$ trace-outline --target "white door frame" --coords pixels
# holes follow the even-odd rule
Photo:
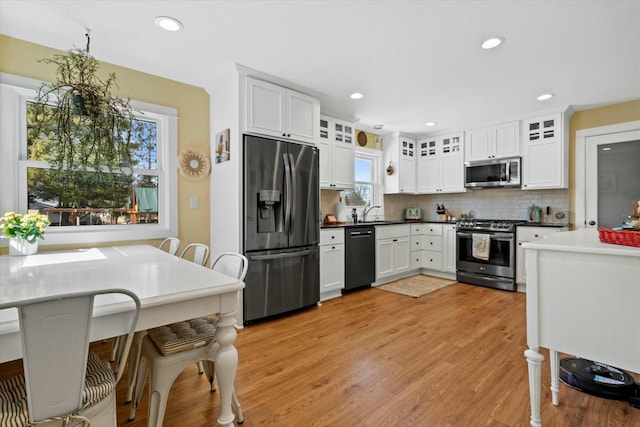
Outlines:
[[[575,165],[575,189],[572,202],[575,209],[575,228],[584,228],[587,226],[586,221],[586,179],[586,141],[588,137],[601,136],[640,130],[640,121],[634,121],[621,123],[605,126],[580,130],[576,132],[575,144],[576,148]]]

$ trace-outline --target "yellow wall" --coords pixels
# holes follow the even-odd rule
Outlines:
[[[115,73],[119,89],[114,90],[115,94],[124,98],[175,108],[178,115],[178,152],[187,147],[193,147],[209,154],[210,132],[210,102],[208,93],[201,88],[111,64],[101,63],[100,74],[104,76],[111,72]],[[209,244],[210,227],[209,178],[194,182],[185,180],[178,175],[178,189],[179,237],[184,245],[194,242]],[[0,72],[7,73],[44,81],[50,81],[54,79],[55,66],[38,62],[39,59],[46,59],[63,52],[40,45],[9,37],[0,34]],[[189,209],[190,197],[198,197],[198,209]],[[90,241],[82,246],[95,246]],[[160,241],[154,240],[146,243],[156,244]],[[57,248],[48,246],[47,250]]]
[[[570,200],[570,223],[575,224],[575,205],[574,207],[576,178],[575,177],[575,163],[576,143],[575,136],[577,131],[592,128],[640,120],[640,100],[631,101],[585,110],[575,112],[570,119],[570,150],[569,159],[570,171],[569,178]]]

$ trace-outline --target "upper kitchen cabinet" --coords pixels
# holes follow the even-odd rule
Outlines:
[[[461,192],[465,192],[464,181],[463,133],[421,139],[417,141],[417,194],[431,194]]]
[[[527,190],[536,189],[545,189],[568,188],[568,123],[565,125],[565,114],[559,113],[531,119],[522,120],[523,132],[522,181],[522,188]]]
[[[354,168],[354,161],[355,157],[354,146],[355,131],[353,123],[343,121],[322,115],[319,121],[319,136],[317,140],[319,149],[320,177],[320,188],[340,190],[345,189],[353,189],[355,185]]]
[[[393,194],[402,193],[415,194],[416,190],[416,140],[404,136],[397,132],[384,137],[384,160],[385,170],[390,165],[393,169],[391,173],[387,171],[384,177],[384,190],[385,194]]]
[[[245,95],[245,132],[315,144],[317,139],[320,110],[319,101],[314,97],[267,82],[247,77]]]
[[[466,150],[465,157],[466,161],[471,161],[512,157],[520,155],[520,121],[515,121],[494,126],[470,130],[466,132]]]

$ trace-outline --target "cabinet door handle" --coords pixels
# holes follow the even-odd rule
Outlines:
[[[335,250],[336,249],[335,246],[332,246],[332,249]]]
[[[534,237],[536,237],[536,238],[540,236],[537,234],[535,234]]]
[[[397,242],[398,240],[397,239],[393,239],[393,242]]]
[[[335,236],[331,236],[332,239],[335,239]]]

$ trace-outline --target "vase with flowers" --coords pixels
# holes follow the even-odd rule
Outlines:
[[[10,238],[9,249],[10,256],[18,256],[29,255],[37,253],[38,245],[38,239],[44,239],[44,232],[47,226],[51,223],[46,215],[36,214],[27,214],[23,215],[12,212],[7,212],[0,219],[0,230],[3,236]]]

